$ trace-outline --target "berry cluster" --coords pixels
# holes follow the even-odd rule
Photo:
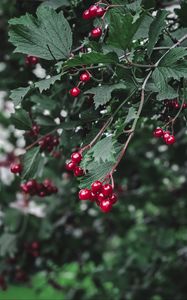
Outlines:
[[[50,153],[52,150],[53,152],[54,147],[58,146],[59,144],[59,138],[50,134],[41,139],[38,143],[40,147],[41,152],[42,151],[46,151]]]
[[[85,83],[89,81],[91,77],[90,74],[91,73],[89,73],[86,71],[80,75],[80,79],[79,86],[81,83]],[[81,91],[78,86],[73,88],[70,90],[70,95],[73,97],[77,97],[80,93]]]
[[[32,137],[37,137],[40,131],[40,126],[36,124],[34,124],[33,123],[32,128],[28,133],[29,136]]]
[[[42,182],[44,183],[38,183],[36,180],[32,179],[26,182],[27,183],[22,183],[20,187],[23,192],[28,194],[33,195],[31,196],[38,195],[39,197],[43,197],[51,195],[57,193],[58,191],[57,187],[53,185],[54,184],[50,181],[52,180],[46,179]]]
[[[88,9],[83,12],[83,16],[82,14],[83,19],[87,20],[92,19],[98,17],[103,17],[106,11],[105,9],[97,5],[91,5]],[[102,28],[100,27],[97,27],[93,28],[90,34],[92,38],[97,39],[95,38],[99,38],[102,34]]]
[[[39,242],[35,241],[34,240],[31,244],[27,244],[26,243],[25,248],[27,252],[27,253],[34,257],[38,257],[40,253],[40,246]]]
[[[112,185],[108,184],[104,184],[104,186],[100,181],[96,181],[92,183],[91,188],[92,189],[83,189],[79,191],[79,199],[82,200],[89,200],[96,203],[100,208],[102,212],[107,213],[111,211],[112,207],[117,201],[117,197],[115,193],[113,193],[113,189]]]
[[[165,105],[170,108],[178,110],[181,108],[181,106],[177,99],[175,100],[167,100],[165,101]],[[182,109],[186,109],[187,107],[187,103],[184,103],[182,106]]]
[[[163,138],[163,139],[167,145],[170,145],[175,143],[175,139],[174,135],[171,135],[169,131],[165,131],[161,128],[156,128],[154,132],[153,133],[154,137],[159,138]]]
[[[10,166],[10,171],[14,174],[21,174],[22,170],[22,165],[19,163],[12,163]]]
[[[36,65],[39,61],[39,59],[37,57],[29,55],[27,55],[25,59],[25,61],[26,65],[31,66],[32,66]]]
[[[82,156],[80,152],[73,152],[71,156],[71,160],[67,163],[66,164],[66,170],[71,171],[75,172],[74,173],[74,176],[79,177],[84,175],[84,171],[79,165],[82,159]]]

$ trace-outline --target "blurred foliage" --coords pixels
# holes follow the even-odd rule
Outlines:
[[[76,146],[80,138],[79,134],[69,138],[68,134],[63,137],[61,143],[64,148],[63,158],[51,161],[45,171],[45,175],[55,179],[60,190],[60,197],[51,196],[45,199],[46,209],[46,218],[40,218],[32,214],[25,214],[9,205],[15,201],[19,179],[15,178],[11,185],[1,184],[0,188],[0,241],[5,249],[0,258],[0,272],[6,279],[8,287],[7,291],[0,291],[0,299],[5,300],[59,300],[93,300],[97,299],[118,300],[185,300],[187,293],[186,277],[187,273],[187,205],[186,199],[187,189],[187,152],[186,148],[187,136],[185,128],[178,130],[177,137],[177,143],[170,149],[159,141],[152,138],[154,124],[150,122],[149,126],[144,127],[142,115],[141,128],[138,129],[125,157],[115,175],[115,180],[120,199],[111,214],[104,215],[90,204],[85,203],[79,204],[77,197],[76,180],[64,172],[61,178],[56,178],[56,172],[62,173],[64,158],[69,154],[67,145]],[[0,91],[8,91],[36,78],[34,74],[24,66],[24,56],[16,54],[11,55],[13,48],[7,41],[7,20],[14,16],[19,16],[26,12],[34,12],[38,5],[38,1],[18,1],[1,0],[0,5],[1,14],[0,19],[1,50],[0,55]],[[81,1],[61,1],[54,0],[52,5],[65,5],[64,12],[71,2],[71,13],[80,17],[79,4],[83,8]],[[36,258],[26,251],[26,246],[33,241],[40,241],[40,255]],[[0,122],[4,129],[11,130],[11,120],[0,111]],[[77,33],[81,36],[88,30],[81,22],[77,21],[78,25]],[[177,15],[183,24],[187,18],[187,12],[184,8]],[[12,132],[9,137],[10,142],[16,146],[17,138]],[[58,84],[54,87],[59,89],[61,93],[66,91]],[[40,199],[34,199],[39,207],[43,204]],[[10,98],[7,93],[6,102]],[[59,102],[61,96],[56,95]],[[46,61],[41,65],[45,68]],[[6,154],[1,150],[1,155]]]

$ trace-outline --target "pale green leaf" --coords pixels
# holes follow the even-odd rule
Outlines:
[[[20,105],[20,104],[26,95],[27,95],[31,88],[30,86],[26,87],[22,87],[12,90],[10,94],[10,99],[13,100],[15,107],[19,105]]]
[[[102,162],[114,162],[115,160],[114,153],[115,155],[114,141],[111,136],[104,138],[95,144],[89,151],[90,154],[92,154],[94,161],[99,163]]]
[[[28,179],[35,178],[37,175],[39,171],[39,163],[41,159],[40,149],[39,147],[35,147],[30,150],[27,151],[22,158],[22,163],[23,167],[22,176],[23,179]]]

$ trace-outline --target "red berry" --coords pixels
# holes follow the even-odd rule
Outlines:
[[[10,167],[11,172],[15,174],[20,174],[22,171],[22,165],[19,163],[12,163]]]
[[[170,135],[165,141],[167,145],[170,145],[175,143],[175,141],[176,141],[174,136],[172,135]]]
[[[101,209],[102,212],[107,213],[111,211],[112,207],[112,206],[111,202],[107,199],[102,201],[101,201],[100,205],[99,205]]]
[[[77,164],[78,162],[79,164],[82,159],[82,155],[78,152],[74,152],[73,154],[72,152],[71,158],[72,162],[76,163]]]
[[[49,179],[45,179],[43,182],[43,186],[46,187],[46,188],[51,186],[52,184],[51,180]]]
[[[79,191],[79,199],[82,200],[89,200],[91,197],[91,191],[88,189],[83,189]]]
[[[76,165],[74,172],[74,176],[79,177],[84,175],[84,171],[81,167],[77,166]]]
[[[92,183],[91,188],[92,192],[95,193],[99,193],[101,191],[102,187],[102,183],[100,181],[96,181]]]
[[[102,34],[102,29],[99,27],[95,28],[91,31],[91,37],[93,38],[97,38],[101,36]]]
[[[187,103],[184,103],[183,105],[183,109],[186,109],[187,107]]]
[[[40,247],[39,243],[35,241],[33,243],[32,241],[31,248],[34,250],[38,250]]]
[[[90,19],[91,18],[90,11],[89,10],[85,10],[83,13],[82,18],[86,20]]]
[[[104,200],[106,200],[106,196],[102,193],[99,193],[97,198],[99,203]]]
[[[32,179],[30,180],[26,183],[26,184],[28,191],[31,192],[37,189],[37,184],[36,180]]]
[[[43,198],[44,197],[46,196],[46,192],[44,191],[40,191],[42,192],[39,192],[38,196]]]
[[[71,161],[67,163],[66,166],[66,170],[71,171],[73,171],[75,169],[76,165],[77,164]]]
[[[104,184],[106,185],[103,185],[102,190],[103,195],[106,197],[111,196],[113,191],[112,185],[108,184]]]
[[[37,57],[29,55],[27,55],[25,59],[25,63],[28,65],[36,65],[38,63],[39,59]]]
[[[101,7],[99,7],[98,6],[97,11],[96,13],[97,17],[102,17],[105,13],[105,9]]]
[[[70,90],[70,95],[74,97],[77,97],[80,93],[81,92],[79,88],[77,87],[75,87]]]
[[[156,128],[154,132],[153,133],[154,137],[155,137],[159,138],[163,136],[163,132],[162,128]]]
[[[97,14],[98,6],[96,5],[91,5],[89,8],[89,13],[91,18],[93,18],[97,16]]]
[[[98,200],[98,195],[94,193],[91,191],[90,200],[90,201],[94,202]]]
[[[110,196],[109,200],[111,204],[114,204],[118,201],[117,196],[117,195],[113,193],[112,196]]]
[[[20,185],[21,190],[25,193],[28,193],[29,191],[25,183],[24,183]]]
[[[164,131],[163,134],[163,138],[165,142],[170,136],[170,132],[168,131]]]
[[[90,74],[87,72],[83,73],[80,75],[80,81],[85,82],[89,81],[90,79]]]
[[[59,144],[59,138],[57,137],[56,136],[53,140],[52,144],[54,145],[52,146],[58,146]]]

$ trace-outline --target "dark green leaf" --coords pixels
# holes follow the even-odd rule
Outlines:
[[[26,179],[36,178],[37,174],[38,176],[40,162],[41,158],[40,149],[39,147],[35,147],[30,150],[27,151],[22,158],[23,171],[22,172],[22,178],[28,180]]]
[[[16,110],[16,111],[11,117],[11,122],[17,129],[24,130],[30,130],[32,127],[32,123],[28,113],[24,110],[22,109],[18,109],[20,110]]]
[[[19,105],[20,105],[20,104],[26,95],[27,95],[31,88],[30,86],[24,88],[22,87],[18,88],[11,91],[10,98],[11,99],[13,100],[15,107]]]

